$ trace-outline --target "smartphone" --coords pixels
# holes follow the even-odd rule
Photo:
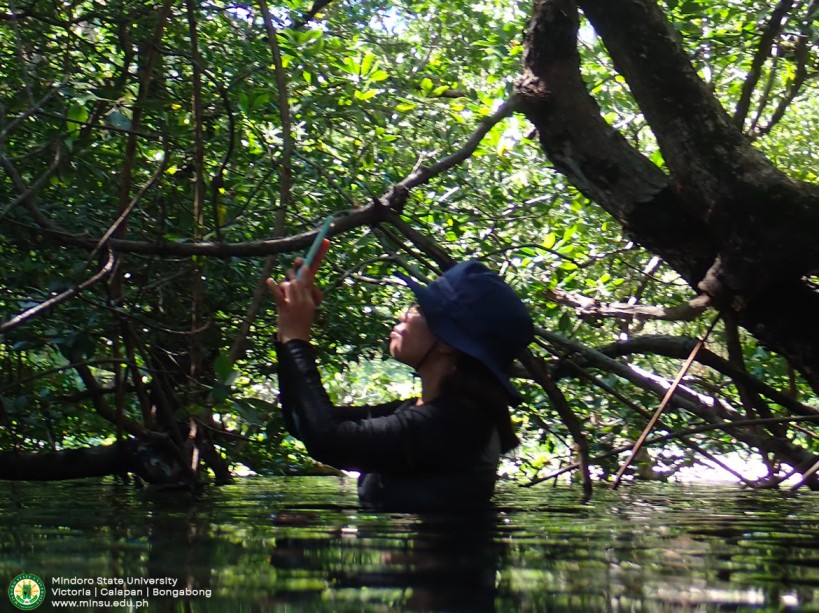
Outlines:
[[[330,240],[325,237],[333,220],[333,215],[328,215],[323,222],[313,242],[304,257],[303,262],[296,275],[301,280],[304,270],[309,269],[315,274],[328,250],[330,245]]]

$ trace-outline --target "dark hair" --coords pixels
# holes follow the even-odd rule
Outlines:
[[[500,439],[501,451],[504,453],[517,446],[520,442],[514,431],[509,410],[512,400],[504,388],[488,368],[476,359],[461,352],[457,352],[456,369],[442,381],[442,391],[461,397],[476,405],[487,412],[498,431]]]

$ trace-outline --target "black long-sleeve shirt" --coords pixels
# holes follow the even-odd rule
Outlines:
[[[277,346],[279,361],[279,388],[286,424],[291,434],[302,440],[311,456],[319,461],[339,468],[360,471],[359,494],[363,503],[393,510],[424,510],[469,508],[485,504],[492,495],[500,451],[499,439],[491,414],[479,405],[451,395],[442,395],[428,403],[418,404],[416,399],[363,407],[336,407],[332,405],[321,382],[311,346],[305,341],[294,340]]]

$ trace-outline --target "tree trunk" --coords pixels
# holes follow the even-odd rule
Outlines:
[[[768,347],[784,356],[819,393],[819,292],[804,276],[819,268],[819,186],[792,181],[755,150],[696,73],[678,37],[655,0],[537,0],[526,36],[523,75],[517,85],[523,111],[538,129],[541,146],[555,167],[567,176],[578,189],[612,215],[635,241],[662,258],[696,290],[706,293],[718,308],[735,310],[737,322]],[[655,135],[668,168],[667,176],[604,120],[582,80],[577,42],[579,24],[578,5],[602,38],[618,70],[622,73]]]
[[[184,475],[178,464],[169,454],[135,439],[129,439],[112,445],[48,452],[0,452],[0,479],[9,480],[44,481],[63,480],[132,473],[153,484],[174,484],[182,482]]]

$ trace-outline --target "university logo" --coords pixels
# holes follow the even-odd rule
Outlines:
[[[19,609],[26,611],[35,609],[42,604],[45,599],[46,591],[45,585],[41,579],[35,575],[31,574],[20,574],[11,581],[8,592],[11,603]]]

